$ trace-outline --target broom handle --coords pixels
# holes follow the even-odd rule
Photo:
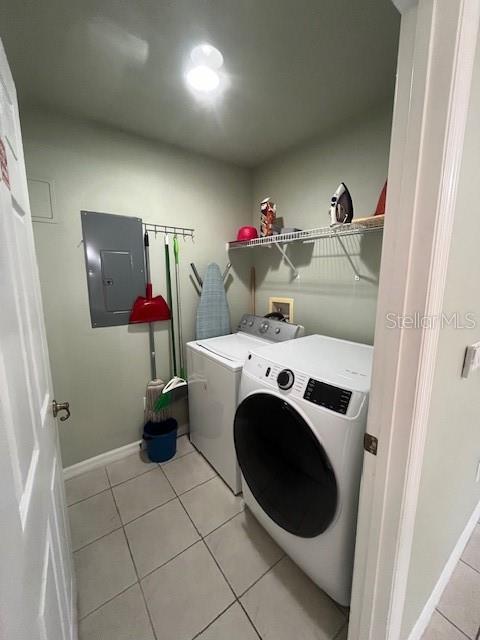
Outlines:
[[[181,309],[180,288],[179,258],[179,245],[177,236],[174,236],[173,244],[175,263],[175,279],[176,289],[177,311],[178,344],[179,354],[180,377],[185,378],[184,356],[183,351],[184,347],[183,342],[182,319]]]
[[[149,329],[149,346],[150,354],[151,374],[152,380],[156,380],[156,360],[155,347],[154,330],[153,323],[148,323]],[[147,288],[150,284],[150,271],[149,248],[149,239],[148,232],[145,230],[144,237],[145,268],[147,284]]]
[[[146,278],[147,284],[150,283],[150,270],[149,249],[149,238],[148,233],[149,232],[145,231],[144,236],[144,242],[145,262],[145,266]]]
[[[156,371],[155,345],[153,323],[149,323],[149,338],[150,352],[151,372],[152,380],[155,380],[157,378]]]
[[[167,296],[169,305],[171,310],[173,309],[172,302],[171,272],[170,267],[170,257],[169,242],[168,235],[165,235],[165,248],[166,270],[167,292]],[[171,335],[172,339],[171,342],[173,366],[173,372],[176,377],[177,374],[176,352],[175,343],[175,338],[174,315],[172,311],[171,326]]]

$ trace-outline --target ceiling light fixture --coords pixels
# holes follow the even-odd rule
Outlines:
[[[208,93],[216,90],[220,83],[220,78],[217,72],[204,65],[194,67],[187,72],[186,79],[189,86],[196,91],[204,93]]]
[[[193,63],[200,66],[204,65],[212,69],[217,70],[223,66],[223,54],[216,48],[206,42],[195,47],[191,52],[190,57]]]
[[[219,50],[207,43],[203,43],[193,48],[190,54],[191,64],[186,72],[185,77],[186,82],[190,89],[197,93],[204,95],[214,93],[220,86],[222,77],[219,72],[223,64],[223,56]]]

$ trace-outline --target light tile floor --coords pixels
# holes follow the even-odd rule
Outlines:
[[[475,528],[460,560],[446,588],[421,640],[477,640],[480,636],[480,523]]]
[[[66,484],[77,577],[80,640],[275,640],[345,640],[347,625],[345,612],[312,583],[286,556],[244,507],[241,497],[235,497],[184,435],[179,439],[176,458],[161,465],[145,462],[138,453],[70,480]]]

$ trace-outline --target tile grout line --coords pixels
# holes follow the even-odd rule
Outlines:
[[[139,580],[139,586],[141,594],[150,624],[155,640],[158,640],[158,638],[155,627],[154,626],[150,610],[148,606],[143,588],[141,580]]]
[[[154,471],[158,468],[158,465],[143,471],[133,476],[119,482],[112,484],[109,476],[110,487],[112,490],[117,487],[121,486],[136,479]]]
[[[467,566],[471,569],[475,571],[475,572],[480,574],[480,570],[470,564],[462,558],[460,558],[460,562]]]
[[[141,582],[139,577],[138,572],[133,556],[128,537],[125,530],[125,526],[122,524],[123,535],[126,542],[130,557],[134,570],[135,574],[137,578],[137,581],[147,614],[152,632],[155,640],[158,640],[151,616],[150,611],[147,604]],[[112,494],[114,502],[116,508],[121,522],[122,522],[120,511],[112,488]]]
[[[185,513],[200,537],[198,542],[202,542],[208,553],[214,562],[232,593],[234,600],[227,608],[221,612],[221,616],[231,606],[236,602],[238,603],[246,615],[259,639],[262,640],[262,638],[256,627],[253,623],[242,605],[235,592],[209,547],[204,538],[191,517],[180,498],[179,494],[176,494]],[[209,623],[206,627],[199,632],[200,634],[207,629],[219,616]],[[175,493],[177,493],[171,482],[170,484]],[[194,638],[198,636],[198,633]],[[166,479],[170,482],[168,478]]]
[[[210,549],[205,539],[208,536],[203,536],[188,512],[181,499],[181,496],[219,476],[216,472],[214,476],[184,492],[179,494],[165,472],[164,474],[184,511],[200,538],[188,548],[190,548],[201,541],[204,545],[227,584],[233,595],[234,601],[203,629],[194,638],[204,631],[228,609],[236,602],[237,602],[246,616],[253,628],[259,639],[263,638],[240,600],[241,597],[280,562],[285,556],[285,554],[266,571],[239,596],[237,596],[233,588]],[[245,503],[243,509],[229,519],[207,534],[209,535],[241,513],[245,508]],[[170,558],[163,566],[175,558]],[[161,567],[156,567],[158,568],[151,571],[149,575]],[[178,557],[185,549],[174,557]]]
[[[262,640],[262,637],[240,599],[242,597],[256,584],[265,576],[282,560],[286,557],[285,553],[270,567],[246,589],[238,597],[237,595],[214,555],[210,549],[206,541],[206,537],[240,514],[245,510],[245,502],[243,509],[213,530],[204,536],[203,536],[183,504],[180,495],[183,495],[189,491],[177,495],[185,512],[200,536],[206,548],[214,562],[230,588],[236,601],[242,609],[257,635]],[[334,638],[342,631],[346,623],[348,626],[348,616],[340,609],[339,605],[332,600],[339,612],[344,616],[345,620],[344,624],[341,625]],[[203,629],[200,633],[207,629],[219,616]],[[196,638],[199,634],[193,637]],[[175,490],[172,484],[172,488]]]
[[[175,488],[165,472],[164,465],[159,463],[155,467],[142,472],[113,486],[106,466],[104,467],[109,487],[88,497],[71,504],[69,507],[78,504],[95,496],[110,490],[120,522],[119,527],[79,548],[75,552],[80,551],[85,548],[111,534],[122,529],[137,580],[132,584],[88,613],[78,620],[83,620],[137,584],[139,585],[140,590],[155,640],[158,640],[141,582],[159,569],[177,558],[186,551],[202,541],[203,544],[232,593],[234,600],[200,631],[193,636],[192,640],[198,637],[212,625],[237,602],[250,623],[259,639],[263,639],[240,599],[249,591],[278,564],[286,557],[285,553],[238,596],[207,543],[206,538],[244,512],[246,506],[244,502],[242,508],[238,512],[204,535],[200,531],[190,515],[180,497],[219,477],[214,469],[214,476],[180,493]],[[126,531],[126,526],[171,502],[177,499],[191,524],[199,537],[197,540],[168,560],[152,570],[140,578],[134,559]],[[155,470],[155,468],[159,468],[174,493],[172,498],[150,509],[126,523],[123,523],[118,505],[113,491],[114,487],[124,484]],[[334,603],[338,609],[346,618],[344,623],[336,633],[331,640],[338,638],[340,634],[348,624],[348,617],[338,604]],[[464,632],[439,611],[437,612],[465,636]],[[197,451],[195,449],[177,457],[178,460]],[[466,563],[465,564],[479,573],[475,568]]]
[[[202,537],[206,539],[209,536],[215,532],[216,532],[225,525],[240,515],[245,511],[245,505],[244,505],[241,510],[232,516],[227,519],[221,524],[217,526]]]
[[[111,490],[114,486],[118,486],[136,478],[137,477],[144,475],[149,472],[154,470],[158,465],[156,465],[153,467],[145,470],[128,478],[117,483],[112,483],[108,470],[106,466],[104,467]],[[115,462],[119,462],[127,458],[123,458],[110,464],[115,464]],[[130,454],[135,456],[138,454]],[[144,463],[147,464],[149,463]]]
[[[172,488],[175,492],[176,496],[178,497],[182,496],[207,483],[213,480],[214,479],[219,477],[215,471],[215,475],[207,479],[202,481],[190,488],[186,490],[179,493],[176,491],[171,483]],[[168,478],[167,474],[163,471],[163,467],[162,469],[164,475]],[[181,456],[184,457],[186,456]]]
[[[157,636],[146,600],[142,585],[142,580],[155,571],[180,555],[185,551],[199,542],[203,542],[203,537],[193,522],[180,499],[181,495],[217,477],[216,471],[213,477],[180,494],[176,491],[165,472],[162,465],[159,463],[153,468],[142,472],[117,484],[112,484],[111,479],[106,466],[103,467],[106,475],[109,486],[101,491],[67,506],[67,510],[70,507],[85,501],[97,495],[110,491],[120,523],[120,527],[116,528],[108,533],[71,552],[75,553],[122,529],[136,577],[136,581],[124,589],[96,607],[83,616],[79,618],[79,622],[91,615],[137,584],[139,585],[140,590],[150,624],[155,640],[159,640]],[[125,528],[129,524],[160,507],[177,499],[191,522],[199,537],[194,543],[181,551],[173,557],[141,578],[139,576]],[[157,468],[161,470],[164,477],[167,481],[174,494],[172,498],[140,515],[127,523],[123,523],[118,505],[113,491],[114,487],[124,484],[155,470]],[[177,457],[178,460],[196,451],[190,451]],[[222,611],[221,616],[228,608],[234,604],[235,600],[226,609]],[[227,580],[228,586],[232,589],[230,585]]]
[[[123,527],[122,523],[120,526],[98,537],[93,540],[88,542],[80,547],[75,549],[72,548],[72,551],[74,554],[78,552],[82,551],[93,544],[98,542],[102,540],[108,536],[119,531],[119,530],[123,528]]]
[[[234,602],[237,602],[246,615],[258,637],[262,640],[262,638],[258,630],[240,601],[240,600],[220,565],[201,533],[196,526],[193,520],[183,504],[180,499],[180,501],[185,512],[200,536],[204,546],[220,572],[226,582],[232,593],[234,598]]]
[[[178,500],[182,505],[180,495],[175,495],[164,502],[155,506],[129,521],[124,523],[121,518],[120,511],[111,487],[101,493],[111,492],[120,521],[120,526],[117,527],[77,548],[72,550],[75,553],[82,550],[91,545],[99,541],[122,528],[125,528],[143,517],[172,502]],[[194,543],[185,548],[185,550],[190,547],[201,539],[205,538],[219,529],[239,515],[245,510],[244,506],[239,512],[230,517],[226,520],[203,536],[196,528],[196,530],[200,538]],[[144,576],[145,577],[171,560],[169,560],[157,567]],[[172,559],[178,556],[181,552],[177,554],[170,559]]]
[[[108,470],[107,465],[103,467],[105,470],[110,489],[124,484],[138,477],[145,475],[145,474],[155,470],[155,469],[159,468],[163,470],[163,466],[169,462],[175,461],[173,459],[165,463],[155,463],[151,461],[149,463],[145,462],[145,464],[153,464],[153,467],[143,471],[117,483],[112,483]],[[109,464],[108,466],[124,460],[131,456],[137,455],[137,453],[134,453],[119,459]],[[194,452],[195,451],[188,451],[188,452],[175,456],[175,460],[182,458]],[[76,478],[74,478],[69,479],[72,480]],[[102,468],[98,467],[95,469]],[[90,472],[85,472],[86,474]],[[81,476],[76,476],[77,478]],[[88,497],[93,497],[92,495]],[[83,475],[85,474],[80,474]],[[102,492],[97,492],[100,493]],[[97,494],[92,494],[95,495]],[[89,498],[84,498],[87,499]]]
[[[153,569],[149,571],[139,579],[140,582],[144,580],[149,577],[159,569],[164,567],[171,562],[176,559],[186,551],[190,549],[201,541],[201,537],[192,543],[158,566]]]
[[[249,591],[264,577],[272,570],[286,557],[287,557],[285,553],[283,553],[281,557],[263,573],[243,591],[238,595],[238,599],[243,598],[247,593]]]
[[[166,474],[165,475],[173,490],[177,496],[182,507],[190,521],[200,537],[200,540],[204,545],[227,584],[233,594],[234,600],[231,604],[194,637],[195,638],[209,627],[231,606],[236,602],[237,602],[248,619],[259,639],[262,640],[262,637],[234,590],[208,545],[205,538],[200,531],[191,517],[182,501],[180,496],[185,494],[199,486],[219,476],[215,471],[215,475],[211,478],[180,494],[178,493]],[[284,553],[283,556],[247,589],[242,595],[242,596],[277,564],[285,555]],[[239,512],[233,516],[228,521],[239,515],[246,508],[244,503],[244,508]],[[228,522],[226,521],[207,534],[208,535]]]
[[[95,543],[120,530],[123,526],[113,494],[110,487],[109,491],[111,492],[113,501],[116,508],[117,514],[120,522],[120,526],[116,527],[110,531],[90,541],[75,549],[74,550],[72,544],[72,553],[74,554],[78,552],[83,550],[89,546]],[[106,492],[101,493],[107,493]]]
[[[199,536],[196,540],[164,562],[150,570],[140,578],[140,582],[155,572],[159,569],[165,566],[180,556],[184,552],[192,548],[196,544],[204,540],[212,533],[216,531],[242,513],[241,511],[227,520],[209,533],[204,538],[199,532],[197,528],[193,525],[198,536]],[[252,586],[281,560],[285,557],[284,553],[281,558],[277,561],[257,579],[243,592],[237,597],[242,597]],[[171,502],[177,500],[181,501],[177,496],[168,502]]]
[[[203,542],[203,538],[197,528],[195,524],[190,517],[183,504],[179,497],[179,495],[165,472],[162,467],[162,472],[175,495],[179,503],[189,519],[198,535],[201,538],[187,548],[190,548],[199,542]],[[150,620],[151,620],[148,606],[142,586],[140,581],[140,586],[144,600],[146,606],[148,611]],[[177,557],[187,549],[185,549],[176,556]],[[156,634],[155,635],[156,640],[158,640]],[[168,562],[172,560],[171,558]],[[159,569],[160,567],[156,568]],[[155,634],[155,628],[154,631]]]
[[[122,595],[137,584],[137,581],[127,587],[117,594],[108,599],[104,602],[93,609],[86,614],[78,618],[78,623],[84,620],[101,609],[101,608],[110,603],[118,597]]]
[[[122,522],[122,526],[126,527],[127,526],[138,520],[144,516],[149,514],[158,509],[175,500],[176,499],[178,499],[177,496],[173,496],[173,497],[147,510],[140,515],[133,518],[127,522]]]
[[[439,609],[435,608],[435,611],[444,619],[456,629],[469,640],[472,640],[468,634],[467,634],[459,627],[453,622],[443,613]]]
[[[195,640],[208,629],[223,615],[232,607],[236,604],[236,600],[231,603],[224,609],[210,622],[191,638],[191,640]]]
[[[101,490],[90,495],[85,498],[82,498],[71,503],[66,505],[67,509],[67,510],[74,506],[75,506],[90,499],[108,491],[112,489],[110,485],[108,487]]]
[[[156,463],[158,466],[162,468],[172,463],[181,458],[185,457],[194,453],[200,453],[195,449],[187,452],[177,456],[176,453],[174,457],[164,462],[160,462]]]
[[[125,481],[109,487],[99,492],[70,505],[67,506],[67,511],[72,507],[104,493],[110,492],[112,496],[118,515],[120,522],[120,527],[117,527],[109,532],[102,535],[73,550],[74,553],[83,549],[91,544],[100,540],[110,534],[132,523],[155,510],[178,498],[176,494],[167,500],[151,508],[127,522],[123,522],[122,516],[118,507],[113,489],[139,477],[141,477],[155,470],[156,469],[151,469]],[[166,478],[165,474],[162,475]]]

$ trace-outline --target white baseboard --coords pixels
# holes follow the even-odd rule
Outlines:
[[[116,449],[108,451],[70,466],[64,469],[64,479],[67,480],[71,478],[82,474],[91,470],[105,465],[120,459],[136,451],[138,451],[141,440],[140,440]]]
[[[99,467],[109,464],[125,457],[137,451],[142,440],[138,440],[122,447],[108,451],[65,468],[64,469],[64,479],[67,480]],[[180,436],[188,433],[188,424],[179,425],[177,435]]]
[[[433,613],[440,600],[444,590],[448,583],[460,559],[474,529],[480,518],[480,501],[476,507],[465,528],[455,546],[431,594],[409,636],[408,640],[419,640],[427,627]]]

